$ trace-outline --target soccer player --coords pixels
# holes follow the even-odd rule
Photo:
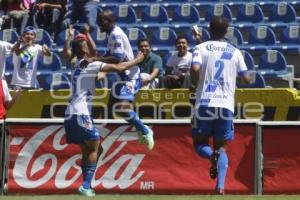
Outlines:
[[[113,97],[119,101],[116,107],[116,114],[120,115],[132,125],[135,126],[138,131],[139,142],[147,145],[148,150],[152,150],[154,146],[153,132],[148,126],[144,125],[132,108],[132,104],[135,95],[141,87],[140,71],[138,66],[135,66],[122,73],[118,73],[122,81],[114,85],[112,89]],[[97,22],[102,32],[106,32],[108,35],[108,47],[109,53],[106,57],[98,58],[101,61],[108,63],[118,63],[123,61],[132,60],[134,57],[132,49],[129,41],[126,35],[119,26],[115,24],[116,17],[111,10],[105,10],[98,15],[98,20]]]
[[[31,88],[38,88],[38,82],[36,77],[37,75],[37,60],[39,54],[43,54],[47,56],[51,56],[51,53],[47,45],[43,45],[35,44],[36,32],[34,27],[29,26],[25,28],[25,29],[22,35],[14,45],[12,48],[13,56],[13,60],[14,70],[11,84],[18,87],[30,89]]]
[[[223,17],[214,17],[210,23],[209,29],[212,39],[196,46],[193,53],[193,58],[191,70],[191,78],[192,84],[197,85],[195,109],[192,128],[192,134],[194,143],[194,147],[198,155],[211,161],[210,176],[213,179],[217,177],[216,194],[224,194],[225,179],[228,166],[228,158],[226,152],[226,147],[227,141],[234,139],[233,121],[234,105],[234,97],[236,85],[236,76],[238,75],[243,83],[250,83],[250,78],[247,72],[247,68],[240,50],[229,43],[224,39],[229,25],[227,19]],[[210,137],[213,137],[213,151],[208,142]]]
[[[95,172],[98,159],[103,150],[100,141],[100,137],[98,131],[95,127],[91,115],[92,98],[95,92],[95,79],[99,71],[110,72],[110,71],[121,72],[126,70],[144,60],[144,54],[138,54],[137,58],[130,61],[117,64],[107,64],[99,61],[88,63],[89,48],[87,43],[84,39],[74,40],[72,44],[72,50],[78,60],[72,73],[72,97],[65,113],[66,117],[64,123],[66,134],[67,143],[77,144],[81,147],[82,157],[81,166],[83,177],[83,183],[78,189],[81,194],[87,196],[95,196],[95,192],[91,187],[91,182]]]

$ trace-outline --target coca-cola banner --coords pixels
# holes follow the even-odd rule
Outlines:
[[[159,194],[208,193],[213,192],[215,185],[215,181],[210,179],[208,171],[209,167],[209,161],[201,158],[194,152],[192,142],[190,124],[157,124],[151,125],[155,133],[155,148],[149,153],[144,146],[138,144],[136,132],[128,124],[109,124],[98,127],[102,137],[102,144],[104,151],[100,157],[92,184],[97,193],[154,193]],[[76,193],[82,181],[80,165],[81,157],[79,146],[69,145],[65,143],[65,131],[62,124],[23,124],[11,123],[10,128],[10,153],[8,187],[8,193],[32,193],[36,194],[57,193]],[[229,167],[226,183],[226,193],[238,193],[253,194],[254,186],[255,124],[235,124],[236,133],[235,140],[228,145]]]
[[[300,194],[300,184],[299,180],[300,174],[300,150],[299,146],[300,136],[300,125],[298,126],[269,126],[263,127],[263,151],[264,159],[263,182],[264,190],[262,191],[266,194],[274,194],[295,193]]]

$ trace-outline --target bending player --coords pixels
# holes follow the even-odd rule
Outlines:
[[[130,61],[117,64],[108,64],[97,61],[88,64],[89,49],[87,43],[84,39],[72,41],[72,52],[78,59],[78,60],[72,73],[72,97],[65,113],[65,119],[64,123],[66,132],[67,144],[77,144],[81,147],[82,157],[81,166],[83,177],[83,182],[78,191],[83,195],[88,196],[95,196],[95,192],[91,187],[91,182],[95,172],[98,159],[103,150],[100,143],[100,137],[98,131],[95,127],[91,115],[92,98],[95,92],[95,79],[99,71],[108,72],[122,72],[143,61],[144,57],[143,53],[138,54],[137,58]]]

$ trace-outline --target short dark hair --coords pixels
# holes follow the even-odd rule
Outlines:
[[[213,18],[210,22],[209,30],[211,35],[211,38],[214,39],[220,39],[224,37],[226,35],[228,26],[229,26],[228,19],[222,16],[215,16],[217,17],[213,17]]]
[[[142,42],[148,42],[149,46],[151,47],[150,41],[146,38],[141,38],[143,39],[139,39],[137,43],[138,47],[139,47]]]
[[[175,42],[175,46],[179,40],[184,39],[187,41],[188,44],[189,42],[187,37],[183,35],[179,35],[176,39]]]

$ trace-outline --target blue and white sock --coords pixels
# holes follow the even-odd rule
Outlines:
[[[220,147],[219,152],[220,153],[217,165],[218,169],[218,173],[217,186],[218,189],[224,189],[226,175],[228,167],[228,158],[225,149],[221,148]]]
[[[81,166],[82,170],[83,178],[83,182],[82,186],[86,189],[90,189],[91,187],[91,182],[95,172],[97,164],[96,163],[92,163],[90,164],[86,164]]]
[[[138,115],[132,110],[131,109],[128,113],[129,116],[128,117],[126,120],[132,125],[136,127],[135,128],[139,131],[141,131],[144,135],[148,134],[149,130],[148,129],[143,123],[140,119]]]
[[[199,156],[204,157],[202,158],[210,159],[210,158],[213,153],[212,149],[211,148],[208,144],[197,144],[196,146],[195,144],[195,149]]]

